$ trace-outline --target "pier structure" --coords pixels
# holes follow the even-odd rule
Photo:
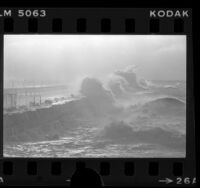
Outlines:
[[[4,91],[4,97],[3,95],[4,101],[4,108],[7,109],[15,109],[20,106],[27,106],[25,107],[32,106],[41,105],[42,103],[42,98],[41,93],[32,91],[23,91],[25,92],[19,91]]]

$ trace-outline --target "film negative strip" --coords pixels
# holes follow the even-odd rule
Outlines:
[[[73,186],[82,185],[98,187],[103,186],[196,186],[195,135],[193,79],[193,51],[192,8],[169,9],[163,8],[68,8],[33,8],[27,7],[21,8],[0,7],[1,96],[0,175],[0,185],[52,185]]]

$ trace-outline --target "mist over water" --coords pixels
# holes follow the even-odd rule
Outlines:
[[[154,73],[157,77],[149,70],[145,75],[143,69],[145,63],[133,63],[136,57],[129,63],[121,61],[121,65],[116,69],[117,66],[108,66],[102,59],[104,70],[103,76],[96,73],[95,66],[90,68],[91,62],[87,64],[83,69],[84,74],[74,74],[74,83],[71,74],[70,78],[66,78],[66,83],[59,84],[54,82],[49,89],[48,84],[42,85],[29,89],[29,92],[41,93],[42,99],[39,104],[30,105],[27,103],[23,103],[23,109],[20,103],[13,109],[8,108],[4,105],[4,156],[7,157],[139,157],[143,158],[148,157],[185,157],[186,149],[186,90],[185,73],[179,72],[177,77],[168,69],[168,78],[160,76],[161,66],[156,69],[158,62],[163,65],[165,62],[161,61],[161,57],[153,59],[157,62],[154,66]],[[151,44],[153,49],[157,47],[159,52],[161,48],[159,41],[150,40],[147,46]],[[15,92],[20,90],[23,94],[29,85],[24,84],[24,86],[13,87]],[[185,61],[180,61],[182,57],[174,56],[177,61],[177,66],[184,65]],[[71,65],[75,60],[67,60],[72,63],[68,63],[70,69],[77,70]],[[99,48],[96,42],[96,47],[102,55],[104,53]],[[10,78],[9,70],[6,70],[8,77]],[[172,46],[170,45],[170,54],[172,54]],[[115,42],[108,41],[109,45]],[[167,43],[162,52],[166,49]],[[9,89],[5,88],[4,93]],[[91,48],[87,43],[87,48]],[[80,72],[80,66],[77,71]],[[115,65],[112,60],[111,64]],[[150,65],[146,62],[147,67]],[[163,68],[163,75],[165,71]]]
[[[102,83],[98,80],[94,78],[85,78],[82,83],[80,90],[82,97],[81,99],[69,101],[59,105],[55,105],[33,111],[28,111],[21,113],[8,114],[4,115],[4,138],[5,142],[4,153],[5,156],[10,156],[27,157],[31,156],[40,157],[131,157],[184,157],[185,153],[185,118],[186,108],[184,92],[185,82],[180,82],[177,87],[177,82],[173,83],[170,88],[162,84],[154,86],[136,86],[127,82],[126,86],[121,85],[120,96],[118,90],[110,88],[110,90],[104,88]]]

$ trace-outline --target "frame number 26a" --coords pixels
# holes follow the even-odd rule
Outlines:
[[[183,177],[185,178],[181,177],[177,177],[179,178],[176,178],[176,184],[189,184],[187,185],[191,184],[190,185],[192,184],[196,184],[196,177],[191,178],[189,177]]]

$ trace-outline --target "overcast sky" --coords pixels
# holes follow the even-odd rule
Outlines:
[[[129,66],[133,65],[137,67],[136,71],[138,76],[142,77],[149,80],[186,80],[186,36],[152,35],[4,35],[4,79],[25,80],[58,80],[66,82],[72,82],[86,76],[101,78],[106,78],[113,72],[117,70],[122,70]]]

